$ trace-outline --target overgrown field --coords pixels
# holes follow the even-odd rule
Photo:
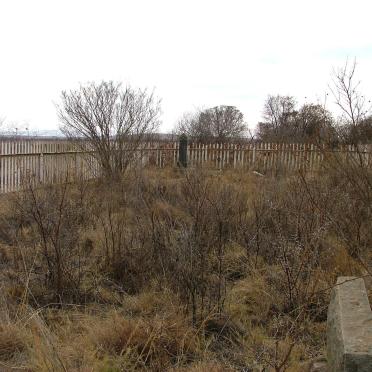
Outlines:
[[[325,326],[330,290],[338,275],[366,275],[371,271],[372,221],[371,204],[370,171],[341,168],[337,165],[313,175],[258,176],[246,171],[181,170],[177,169],[129,171],[121,181],[71,184],[27,190],[1,199],[0,250],[1,277],[0,370],[67,371],[306,371],[311,360],[324,353]]]

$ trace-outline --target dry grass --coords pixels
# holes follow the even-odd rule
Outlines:
[[[361,250],[361,259],[352,254],[358,240],[362,248],[371,240],[366,211],[357,215],[359,225],[348,226],[342,214],[348,201],[335,199],[333,191],[334,178],[302,177],[258,177],[243,171],[226,171],[192,170],[185,173],[175,169],[135,171],[116,184],[93,183],[35,190],[1,199],[0,259],[2,285],[0,343],[0,366],[32,371],[217,371],[259,370],[305,371],[310,360],[323,353],[325,338],[325,317],[330,287],[338,275],[361,275],[372,265],[368,252]],[[344,197],[353,199],[352,189],[344,189]]]
[[[13,324],[4,324],[0,326],[0,360],[3,362],[7,362],[18,357],[27,350],[27,337],[17,325]]]

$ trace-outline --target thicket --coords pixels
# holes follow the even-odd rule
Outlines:
[[[304,371],[309,360],[322,354],[325,340],[325,323],[330,289],[339,275],[369,275],[371,268],[371,169],[352,159],[340,159],[337,155],[327,157],[324,169],[312,174],[293,174],[258,177],[244,170],[218,171],[202,169],[130,170],[124,179],[109,183],[102,180],[36,188],[29,185],[24,191],[2,199],[0,234],[1,294],[0,362],[3,367],[17,367],[35,371],[115,371],[146,370],[211,371],[243,370]]]

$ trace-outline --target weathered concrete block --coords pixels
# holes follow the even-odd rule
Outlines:
[[[363,279],[359,279],[352,277],[339,277],[337,281],[337,285],[332,289],[331,300],[328,310],[327,327],[327,351],[328,367],[330,372],[372,372],[372,313]]]

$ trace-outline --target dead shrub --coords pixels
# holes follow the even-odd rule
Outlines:
[[[67,184],[36,189],[29,184],[29,188],[13,196],[11,203],[13,210],[13,222],[9,227],[12,231],[12,243],[14,255],[14,268],[19,274],[20,278],[24,285],[33,287],[40,296],[38,300],[43,301],[47,299],[58,302],[64,299],[76,298],[79,302],[81,284],[87,274],[89,258],[80,241],[80,232],[88,223],[89,209],[85,195],[81,195],[78,190]],[[40,290],[44,287],[44,293]]]

